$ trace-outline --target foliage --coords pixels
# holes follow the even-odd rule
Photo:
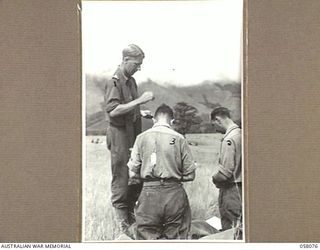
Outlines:
[[[240,119],[241,117],[240,99],[241,89],[241,84],[233,82],[220,82],[206,81],[195,85],[183,87],[174,85],[164,84],[159,84],[150,79],[140,83],[138,89],[140,94],[145,91],[153,91],[155,95],[155,100],[145,104],[140,109],[149,109],[153,114],[160,104],[165,103],[172,107],[179,101],[185,102],[188,106],[194,107],[197,111],[197,115],[202,119],[197,118],[199,123],[191,125],[185,126],[184,132],[177,123],[178,131],[183,134],[188,133],[216,133],[215,128],[211,125],[209,116],[212,110],[220,105],[229,108],[232,113],[232,117],[236,123],[241,125]],[[105,85],[110,76],[104,75],[96,75],[86,74],[86,131],[88,135],[105,135],[105,115],[101,104],[103,104],[103,96],[105,89]],[[143,119],[143,126],[144,130],[152,126],[149,120]]]
[[[98,89],[101,94],[105,93],[104,92],[105,87],[107,80],[108,82],[108,77],[102,76],[93,75],[89,74],[86,74],[86,82],[87,88],[91,86],[93,86],[97,89]]]
[[[178,102],[174,107],[175,126],[175,130],[183,135],[184,135],[189,132],[190,133],[195,132],[199,130],[199,127],[202,121],[201,117],[198,114],[198,110],[194,107],[184,102]]]

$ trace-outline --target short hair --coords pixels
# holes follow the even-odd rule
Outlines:
[[[227,118],[225,117],[231,118],[229,109],[228,109],[224,107],[217,107],[219,108],[215,108],[211,113],[211,120],[213,120],[218,116],[225,118]]]
[[[163,104],[159,106],[155,112],[155,113],[154,117],[156,118],[159,114],[163,114],[167,115],[170,119],[173,119],[174,117],[173,110],[168,105],[164,104]]]
[[[125,48],[123,49],[122,54],[123,58],[127,57],[138,58],[142,58],[142,60],[145,56],[145,55],[141,48],[138,46],[134,44],[131,44],[129,45]]]

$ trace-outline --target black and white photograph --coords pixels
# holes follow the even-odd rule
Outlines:
[[[243,0],[209,0],[205,1],[82,1],[82,54],[83,76],[82,94],[83,140],[82,237],[84,242],[132,241],[161,241],[172,240],[216,242],[245,241],[243,174],[243,117],[242,50]]]

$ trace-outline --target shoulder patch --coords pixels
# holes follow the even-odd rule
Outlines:
[[[113,82],[114,87],[117,87],[117,80],[116,79],[112,79],[112,84]]]
[[[112,77],[112,81],[115,87],[117,86],[117,83],[119,79],[117,75],[115,75]]]
[[[229,146],[233,145],[232,144],[231,140],[227,140],[227,145]]]
[[[113,77],[111,78],[118,80],[119,80],[119,77],[117,75],[113,75]]]

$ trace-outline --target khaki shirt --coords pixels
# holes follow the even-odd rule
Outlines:
[[[226,132],[222,140],[220,150],[220,154],[218,167],[220,172],[224,174],[226,177],[230,178],[230,182],[242,182],[242,165],[241,160],[242,156],[241,133],[241,129],[236,125],[232,125]]]
[[[120,68],[118,68],[111,80],[108,81],[105,88],[104,104],[104,108],[106,117],[107,127],[107,135],[108,133],[108,126],[111,125],[117,127],[125,127],[126,135],[129,147],[132,147],[136,137],[141,131],[141,126],[140,107],[138,106],[134,109],[130,111],[125,114],[114,117],[110,117],[109,113],[115,109],[119,104],[124,104],[130,102],[138,97],[137,89],[137,85],[134,78],[132,77],[127,78],[124,74]]]
[[[141,179],[164,178],[172,178],[180,180],[183,175],[187,175],[193,172],[196,168],[190,149],[186,140],[183,136],[175,131],[167,124],[155,124],[152,128],[144,132],[138,136],[135,142],[128,165],[129,169],[134,172],[140,174]]]
[[[124,104],[129,102],[135,99],[137,99],[138,95],[137,90],[137,85],[134,78],[132,77],[127,78],[124,74],[120,68],[118,68],[111,80],[108,81],[105,87],[105,97],[104,95],[105,104],[106,120],[112,125],[119,127],[124,127],[127,121],[135,122],[140,116],[140,111],[139,107],[135,108],[135,109],[123,115],[115,117],[110,117],[109,113],[113,110],[120,104]]]

